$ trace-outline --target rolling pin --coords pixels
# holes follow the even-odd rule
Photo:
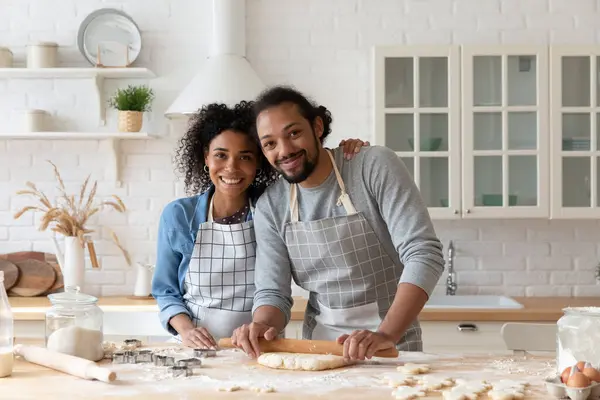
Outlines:
[[[319,354],[329,354],[343,356],[343,345],[334,341],[314,340],[283,339],[274,339],[269,341],[259,337],[259,346],[262,352],[285,352],[296,353]],[[377,357],[396,358],[399,354],[397,348],[391,348],[378,351],[373,355]],[[218,343],[219,347],[224,348],[234,348],[230,338],[221,338]]]
[[[18,344],[14,346],[13,353],[22,357],[29,362],[37,364],[81,378],[89,380],[95,379],[101,381],[109,383],[115,380],[117,376],[115,372],[109,369],[98,366],[95,362],[85,359],[35,346],[27,346]]]

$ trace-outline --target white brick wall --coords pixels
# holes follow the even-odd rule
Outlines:
[[[13,220],[12,215],[25,201],[12,195],[29,179],[50,192],[55,185],[44,160],[51,159],[63,170],[68,186],[75,189],[88,172],[100,181],[100,194],[119,193],[131,210],[126,216],[110,213],[94,219],[98,251],[103,269],[87,271],[87,292],[104,295],[131,294],[136,275],[124,262],[109,237],[108,228],[114,229],[137,261],[153,261],[157,220],[164,204],[183,193],[183,186],[173,173],[172,152],[179,129],[170,129],[162,114],[178,92],[200,67],[210,45],[210,6],[208,0],[130,0],[126,1],[63,0],[60,7],[48,6],[47,0],[8,0],[0,14],[0,45],[12,48],[18,64],[24,64],[25,46],[30,40],[50,40],[59,42],[62,65],[88,66],[76,48],[77,25],[94,9],[109,7],[123,9],[135,19],[143,31],[144,46],[137,65],[151,67],[160,77],[151,84],[158,93],[153,112],[145,122],[145,128],[165,136],[162,140],[122,142],[124,187],[116,188],[104,180],[104,156],[98,142],[58,142],[0,141],[0,252],[27,250],[52,251],[47,239],[34,228],[39,216]],[[293,83],[331,109],[335,120],[330,145],[346,137],[372,138],[371,46],[378,44],[519,43],[597,43],[600,11],[596,0],[284,0],[247,0],[247,57],[267,83]],[[456,264],[460,293],[500,293],[533,296],[595,296],[600,294],[593,275],[600,241],[600,226],[594,221],[531,221],[514,220],[435,222],[445,246],[453,239],[457,252]],[[59,129],[98,131],[95,101],[90,81],[0,80],[0,131],[14,129],[13,107],[51,107]],[[130,82],[106,82],[106,93]],[[107,130],[116,127],[114,112],[109,112]],[[445,275],[440,281],[439,290],[443,290]]]

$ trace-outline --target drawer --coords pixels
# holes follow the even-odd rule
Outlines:
[[[423,343],[424,351],[429,352],[449,351],[472,352],[503,352],[507,351],[506,346],[501,335],[501,329],[504,323],[498,322],[466,321],[462,322],[444,322],[422,321],[421,325],[423,333]]]

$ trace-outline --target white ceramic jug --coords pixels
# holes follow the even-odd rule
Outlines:
[[[64,253],[62,252],[54,234],[51,238],[53,243],[57,259],[62,271],[65,287],[77,287],[82,289],[84,285],[85,271],[85,267],[84,248],[78,238],[69,236],[65,237],[65,244]]]

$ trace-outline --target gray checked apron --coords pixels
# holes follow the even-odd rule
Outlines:
[[[401,273],[401,269],[396,266],[387,254],[372,228],[361,212],[357,212],[346,191],[344,183],[331,153],[326,151],[332,161],[334,170],[341,192],[337,205],[343,205],[346,215],[305,222],[300,221],[299,215],[296,184],[291,184],[290,199],[291,222],[286,224],[285,239],[292,266],[292,275],[296,283],[310,293],[303,326],[303,339],[336,340],[340,335],[363,329],[376,331],[394,300]],[[401,351],[422,351],[421,330],[418,321],[413,321],[396,347]]]
[[[200,224],[188,270],[184,283],[185,287],[184,301],[192,316],[192,321],[196,327],[205,327],[216,340],[225,337],[231,337],[233,330],[243,324],[250,323],[252,319],[251,311],[253,306],[255,255],[256,243],[252,220],[230,225],[215,223],[213,219],[213,198],[210,199],[207,222]],[[255,211],[251,205],[250,212]]]

